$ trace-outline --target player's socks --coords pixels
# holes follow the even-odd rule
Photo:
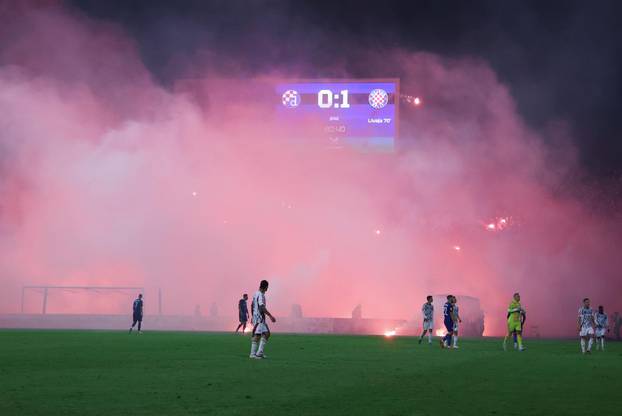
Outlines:
[[[448,332],[443,339],[443,341],[445,348],[449,348],[451,345],[451,336]]]
[[[266,339],[262,337],[260,341],[259,346],[257,351],[257,355],[259,356],[263,356],[264,354],[264,349],[267,342],[267,340]]]
[[[503,342],[503,346],[504,352],[507,348],[507,337],[508,339],[507,334],[504,338]]]
[[[519,349],[519,350],[523,350],[523,348],[522,335],[518,334],[517,333],[516,337]]]
[[[459,335],[454,335],[453,338],[453,344],[454,348],[457,348],[458,336]]]
[[[604,351],[605,345],[605,339],[603,336],[601,339],[601,350]]]
[[[250,357],[252,357],[256,356],[257,351],[258,347],[258,343],[254,340],[252,340],[251,344],[251,348]]]
[[[587,351],[590,352],[591,350],[591,348],[593,343],[593,339],[591,336],[588,341]]]
[[[585,345],[585,341],[582,337],[580,341],[581,349],[582,353],[585,353],[586,351]]]
[[[432,344],[432,334],[430,333],[428,333],[428,343],[431,344]]]

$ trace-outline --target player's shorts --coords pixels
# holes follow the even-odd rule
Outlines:
[[[267,323],[263,322],[255,324],[253,331],[253,335],[271,334],[268,326]]]
[[[458,331],[458,322],[456,322],[453,327],[453,331]]]
[[[142,322],[143,316],[140,314],[134,314],[133,316],[133,320],[136,322]]]
[[[606,328],[596,328],[595,335],[597,337],[604,337],[606,333]]]
[[[433,320],[424,320],[423,323],[423,327],[424,331],[431,330],[433,330],[434,327]]]
[[[508,333],[522,331],[522,325],[520,321],[518,321],[508,320]]]
[[[241,314],[239,316],[239,322],[242,323],[247,323],[248,319],[247,315]]]
[[[452,320],[447,320],[447,318],[444,322],[444,324],[446,328],[447,332],[453,332],[454,324]]]
[[[580,330],[579,336],[582,337],[586,337],[593,336],[594,334],[594,329],[591,327],[582,327]]]

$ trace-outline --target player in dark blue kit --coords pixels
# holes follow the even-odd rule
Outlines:
[[[138,333],[141,334],[141,329],[143,314],[143,295],[139,294],[137,300],[136,298],[133,304],[133,323],[130,329],[129,328],[129,333],[131,333],[135,325],[138,323]]]
[[[454,327],[454,323],[453,316],[454,318],[453,309],[453,295],[447,295],[447,301],[444,305],[443,311],[444,319],[444,324],[448,333],[440,340],[440,344],[441,348],[449,348],[452,344],[452,338]]]
[[[247,294],[243,294],[243,298],[239,300],[238,308],[239,312],[239,324],[235,332],[237,333],[242,327],[242,334],[245,331],[248,319],[248,308],[247,304],[248,296]]]

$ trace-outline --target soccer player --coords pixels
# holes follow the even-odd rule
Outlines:
[[[522,328],[520,316],[524,311],[520,303],[520,295],[518,292],[513,294],[513,298],[509,306],[507,311],[509,316],[507,320],[508,324],[508,331],[503,341],[503,349],[506,350],[507,348],[507,339],[515,333],[519,351],[524,351],[525,349],[522,342]]]
[[[418,342],[420,345],[427,332],[428,336],[428,343],[431,344],[432,342],[432,332],[434,327],[433,322],[433,313],[434,309],[432,296],[427,296],[427,301],[423,304],[422,308],[423,318],[423,331]]]
[[[453,330],[454,326],[453,317],[453,302],[452,304],[453,295],[447,295],[447,301],[444,305],[443,313],[444,317],[444,324],[448,333],[440,340],[440,344],[441,348],[448,348],[451,346]]]
[[[605,335],[609,330],[609,326],[608,317],[604,310],[604,306],[600,305],[597,312],[595,317],[596,325],[596,334],[595,332],[597,346],[596,347],[597,351],[599,348],[600,343],[600,349],[604,352],[605,340]]]
[[[138,334],[141,334],[141,329],[143,314],[143,295],[139,294],[137,299],[134,300],[133,305],[133,322],[131,327],[128,332],[131,333],[135,325],[138,323]]]
[[[583,306],[578,309],[578,318],[577,322],[580,339],[581,350],[583,354],[591,354],[591,349],[593,341],[595,325],[594,313],[592,308],[590,306],[590,299],[586,297],[583,301]],[[587,350],[586,347],[586,341],[587,343]]]
[[[247,304],[248,296],[247,294],[243,294],[243,298],[239,300],[238,308],[239,312],[239,324],[235,332],[237,333],[241,327],[242,329],[242,334],[245,331],[248,319],[248,308]]]
[[[454,324],[453,331],[453,348],[459,348],[457,344],[458,340],[458,323],[462,322],[460,317],[459,314],[459,308],[457,304],[457,298],[454,296],[452,296],[453,314],[453,320]]]
[[[614,333],[617,340],[620,340],[620,329],[622,326],[622,318],[621,318],[619,313],[618,312],[614,312],[613,317]]]
[[[260,282],[259,290],[255,294],[252,302],[253,324],[252,340],[250,358],[257,359],[267,358],[264,354],[265,345],[270,337],[270,331],[265,319],[267,315],[273,323],[277,321],[266,308],[266,301],[265,294],[268,289],[269,283],[265,279]]]
[[[526,313],[523,309],[520,314],[521,328],[523,328],[525,327],[526,317]],[[513,333],[514,349],[518,349],[517,333],[514,331]],[[507,318],[511,317],[510,316],[510,313],[508,313]]]

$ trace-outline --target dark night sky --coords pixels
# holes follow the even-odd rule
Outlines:
[[[72,0],[68,3],[90,16],[118,23],[136,39],[146,66],[165,84],[181,74],[177,63],[192,59],[208,48],[215,62],[234,62],[239,73],[253,74],[278,65],[291,66],[313,63],[314,73],[304,74],[310,76],[334,76],[336,61],[354,75],[374,76],[357,67],[355,48],[374,49],[397,47],[415,51],[427,51],[448,56],[474,56],[486,60],[510,88],[521,113],[533,127],[542,128],[549,122],[562,119],[570,123],[584,163],[594,174],[605,175],[622,172],[622,143],[620,121],[622,86],[622,1],[609,0],[577,1],[440,1],[260,1],[152,0],[148,1],[98,0]]]

